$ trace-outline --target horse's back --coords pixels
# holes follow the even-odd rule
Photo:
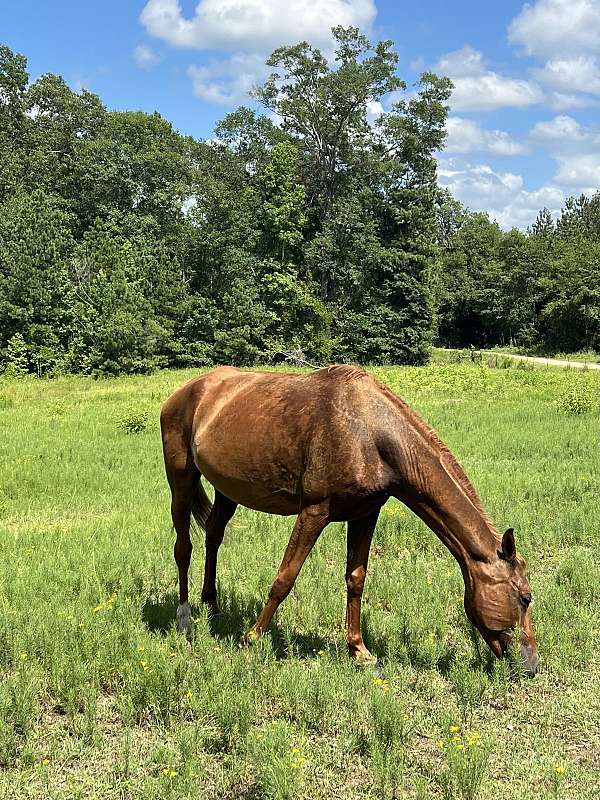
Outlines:
[[[335,366],[308,373],[255,372],[226,367],[210,371],[180,388],[165,404],[168,414],[175,412],[185,425],[192,454],[198,470],[222,493],[239,503],[259,510],[285,514],[296,513],[303,497],[327,494],[337,484],[347,485],[365,471],[365,463],[376,459],[372,430],[372,401],[377,392],[375,384],[368,374],[356,367]]]

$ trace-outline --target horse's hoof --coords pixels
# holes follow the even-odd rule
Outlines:
[[[377,657],[367,651],[365,652],[361,652],[352,656],[353,664],[358,669],[373,672],[377,677],[381,677],[382,671],[381,666],[379,665]]]
[[[250,645],[254,642],[260,638],[260,633],[251,627],[242,637],[240,643],[241,646],[245,646]]]

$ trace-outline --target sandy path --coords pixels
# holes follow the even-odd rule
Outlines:
[[[528,361],[549,366],[595,369],[600,369],[600,363],[588,362],[572,361],[540,357],[534,357],[508,353],[502,353],[498,352],[497,355],[523,361]],[[495,354],[495,351],[489,354]]]

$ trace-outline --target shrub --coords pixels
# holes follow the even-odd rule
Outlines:
[[[148,411],[134,407],[129,407],[119,418],[117,424],[118,428],[128,434],[134,434],[143,432],[148,429],[150,415]]]
[[[560,410],[569,415],[583,415],[592,412],[597,403],[597,399],[591,386],[583,384],[574,384],[566,389],[560,396],[558,400],[558,406]]]

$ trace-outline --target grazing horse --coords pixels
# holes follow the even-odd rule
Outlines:
[[[332,521],[347,521],[347,592],[346,633],[350,654],[358,663],[375,661],[362,640],[360,610],[370,547],[379,512],[391,495],[405,504],[431,528],[458,561],[465,583],[464,604],[466,613],[496,656],[503,656],[516,626],[521,627],[521,652],[525,674],[533,677],[539,664],[530,608],[531,597],[523,560],[517,552],[512,528],[500,537],[469,480],[452,454],[409,406],[367,372],[355,367],[336,365],[306,374],[244,371],[229,367],[217,368],[186,383],[169,397],[161,409],[161,426],[166,472],[172,495],[172,518],[176,533],[174,552],[179,574],[178,628],[190,635],[191,617],[188,596],[188,572],[192,548],[189,532],[191,514],[206,533],[204,579],[201,600],[217,613],[216,575],[217,555],[227,525],[239,504],[266,513],[297,516],[290,539],[265,606],[246,636],[249,641],[265,631],[277,608],[290,592],[303,564],[324,528]],[[216,489],[212,506],[199,478],[203,475]]]

